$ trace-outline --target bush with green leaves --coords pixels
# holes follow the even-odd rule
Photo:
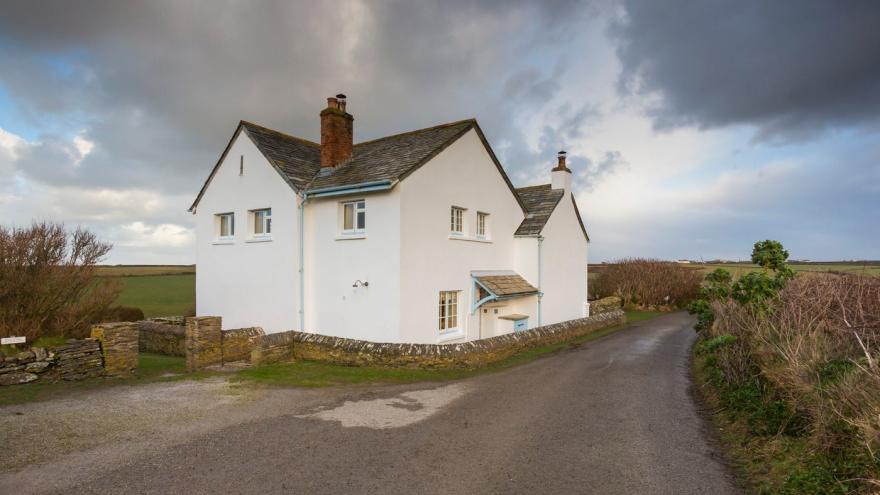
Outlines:
[[[715,319],[711,306],[712,301],[722,301],[729,298],[744,306],[750,306],[762,311],[767,311],[769,302],[777,297],[780,291],[788,281],[794,278],[795,274],[786,264],[789,254],[780,242],[772,240],[755,242],[751,256],[752,262],[758,264],[763,270],[747,273],[734,282],[730,273],[720,267],[707,275],[700,290],[698,298],[688,305],[688,312],[697,316],[696,331],[708,329]]]

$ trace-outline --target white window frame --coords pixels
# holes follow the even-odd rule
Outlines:
[[[235,223],[234,212],[227,212],[225,213],[216,214],[217,224],[216,236],[218,241],[232,241],[235,237]],[[229,229],[230,231],[228,235],[223,235],[223,224],[225,218],[229,218]]]
[[[255,239],[266,239],[271,238],[272,208],[262,208],[260,209],[250,210],[251,220],[252,225],[251,228],[251,236]],[[266,213],[260,222],[258,219],[262,213]],[[258,226],[262,227],[263,232],[259,233],[257,231]]]
[[[362,235],[366,233],[366,202],[363,198],[358,200],[346,201],[340,203],[341,219],[340,218],[341,233],[344,235]],[[346,210],[350,205],[352,209],[352,228],[346,229],[345,226],[345,214]],[[358,219],[359,213],[363,213],[364,220],[363,225],[359,225]]]
[[[464,223],[465,213],[466,209],[461,207],[455,206],[451,206],[450,213],[450,234],[459,236],[464,235],[464,231],[465,227]]]
[[[489,236],[489,213],[483,212],[477,212],[477,219],[476,234],[477,238],[482,239],[487,239]]]
[[[451,291],[440,291],[438,303],[438,329],[440,337],[447,337],[450,335],[461,333],[460,308],[460,295],[461,291],[453,290]]]

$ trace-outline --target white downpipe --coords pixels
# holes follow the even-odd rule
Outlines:
[[[543,295],[542,288],[542,243],[544,239],[540,234],[537,238],[537,247],[538,269],[538,306],[537,311],[538,327],[542,326],[542,299]]]
[[[301,201],[299,207],[299,284],[299,309],[300,331],[305,333],[305,314],[304,310],[305,296],[304,292],[305,288],[304,257],[304,208],[309,194],[303,192]]]

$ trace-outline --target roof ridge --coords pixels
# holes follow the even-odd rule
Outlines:
[[[529,189],[551,186],[552,188],[552,183],[545,183],[547,184],[542,184],[526,186],[515,188],[516,190]]]
[[[320,147],[320,144],[306,139],[295,136],[273,129],[242,119],[240,121],[240,125],[246,125],[255,127],[260,129],[266,131],[280,135],[303,143],[312,146],[316,147]]]
[[[359,146],[365,144],[374,143],[374,142],[392,138],[399,137],[420,132],[435,130],[447,127],[450,127],[466,123],[476,124],[476,118],[469,118],[446,123],[399,133],[377,138],[370,140],[357,143],[353,146]]]

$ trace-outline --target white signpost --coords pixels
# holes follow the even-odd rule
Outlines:
[[[22,336],[18,337],[14,337],[0,338],[0,345],[15,344],[22,344],[26,342],[26,337]]]

